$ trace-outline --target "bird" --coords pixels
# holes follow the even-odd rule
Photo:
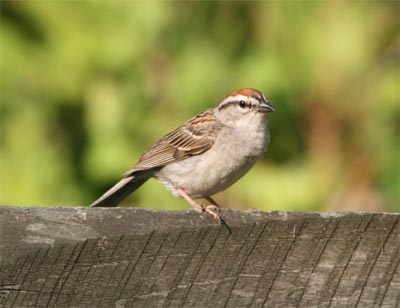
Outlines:
[[[221,218],[219,212],[220,206],[211,196],[228,188],[249,171],[260,157],[266,152],[270,139],[267,114],[275,110],[261,91],[251,88],[243,88],[229,93],[215,108],[210,108],[193,117],[176,129],[166,135],[147,150],[133,167],[125,173],[123,178],[90,205],[93,207],[115,207],[143,184],[151,178],[155,178],[165,186],[174,196],[183,198],[195,209],[201,212],[206,212],[221,223]],[[206,199],[210,204],[205,206],[193,200],[201,198]]]

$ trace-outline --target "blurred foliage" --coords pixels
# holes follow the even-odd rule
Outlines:
[[[88,205],[119,179],[119,175],[132,166],[146,148],[193,115],[216,104],[228,93],[236,88],[249,87],[261,89],[277,110],[270,116],[271,142],[267,154],[247,176],[217,198],[225,207],[292,210],[362,210],[399,211],[399,2],[309,1],[232,2],[40,1],[1,1],[1,205]],[[151,180],[124,203],[129,205],[173,209],[189,209],[187,202],[172,197],[157,181]]]

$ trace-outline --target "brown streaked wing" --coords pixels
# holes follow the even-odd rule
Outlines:
[[[190,156],[197,155],[206,151],[212,146],[215,141],[218,132],[221,126],[215,119],[213,109],[209,109],[192,118],[179,128],[168,134],[142,155],[138,163],[125,174],[130,174],[136,171],[160,167],[186,158]]]

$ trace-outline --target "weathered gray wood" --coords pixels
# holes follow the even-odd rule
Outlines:
[[[1,236],[0,307],[240,307],[400,307],[400,215],[383,213],[331,213],[237,212],[225,210],[221,213],[233,231],[231,235],[226,227],[218,225],[211,217],[191,211],[181,212],[157,211],[129,208],[40,208],[0,207]]]

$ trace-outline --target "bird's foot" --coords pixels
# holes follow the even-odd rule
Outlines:
[[[219,208],[217,206],[213,205],[209,205],[207,206],[203,206],[204,211],[210,215],[215,219],[221,224],[221,218],[219,214]]]
[[[199,213],[205,212],[212,216],[215,219],[220,223],[221,223],[221,219],[219,213],[219,209],[217,206],[213,205],[209,205],[205,206],[206,205],[198,204],[196,203],[197,206],[192,205],[195,211]]]
[[[215,201],[209,197],[205,198],[209,201],[213,203],[213,204],[205,206],[196,202],[182,189],[178,189],[179,194],[190,203],[195,210],[201,213],[201,212],[205,212],[212,216],[215,219],[221,224],[221,218],[219,214],[219,208]]]

